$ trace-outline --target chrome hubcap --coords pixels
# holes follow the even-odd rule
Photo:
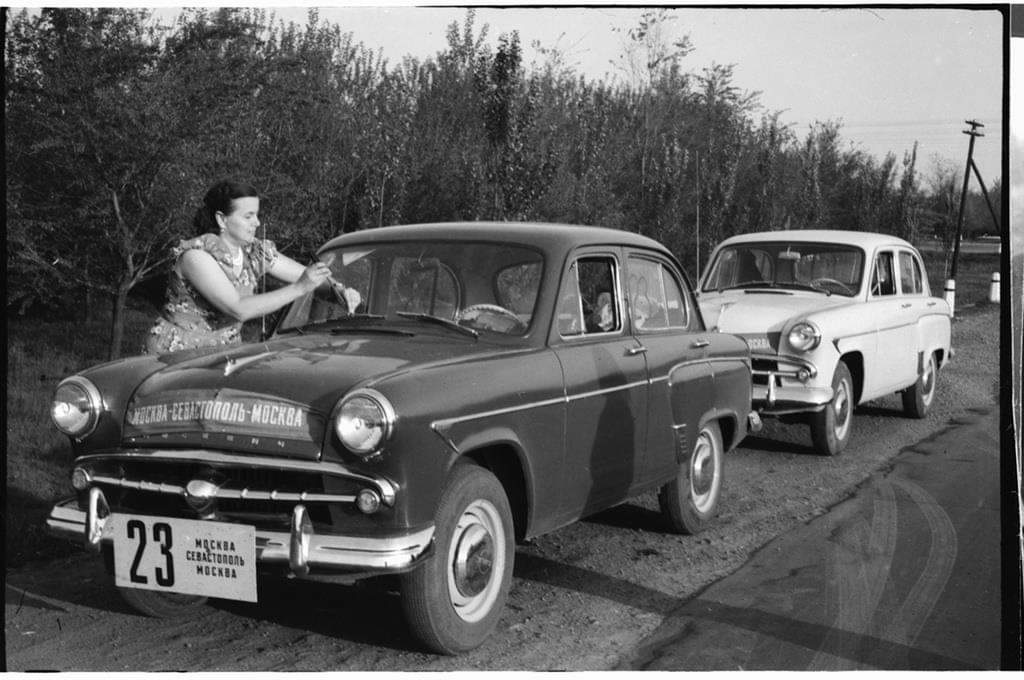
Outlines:
[[[921,378],[922,382],[923,401],[927,406],[932,399],[934,393],[935,379],[934,360],[930,359],[925,365],[924,373]]]
[[[482,620],[492,609],[501,591],[501,576],[504,572],[507,557],[505,553],[505,533],[500,514],[493,504],[479,498],[465,509],[454,527],[448,551],[448,589],[450,600],[457,615],[465,621],[472,622]]]
[[[467,597],[475,597],[483,591],[489,581],[493,565],[493,541],[486,529],[479,525],[471,525],[461,536],[456,547],[456,558],[453,566],[456,587],[461,594]]]
[[[691,497],[697,510],[703,512],[713,505],[716,479],[718,474],[714,445],[709,436],[702,432],[695,447],[691,460],[690,469],[690,475]]]
[[[848,386],[846,381],[841,381],[839,385],[833,402],[833,406],[835,417],[835,426],[834,428],[836,439],[844,439],[850,423],[851,409]]]

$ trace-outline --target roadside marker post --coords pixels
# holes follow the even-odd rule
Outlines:
[[[946,279],[944,293],[944,297],[950,309],[950,316],[953,317],[955,309],[955,290],[956,284],[955,279]]]
[[[989,294],[989,302],[994,303],[1000,303],[1000,274],[998,271],[992,273]]]

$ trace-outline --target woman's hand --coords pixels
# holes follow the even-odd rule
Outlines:
[[[326,263],[320,262],[316,262],[305,268],[296,283],[307,292],[314,290],[327,280],[330,276],[330,270]]]

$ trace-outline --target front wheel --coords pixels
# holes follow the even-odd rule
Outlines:
[[[402,602],[405,615],[413,635],[432,651],[444,654],[457,654],[478,647],[497,625],[511,584],[514,556],[513,526],[510,507],[504,489],[492,473],[476,465],[456,465],[445,486],[435,517],[435,552],[418,568],[402,577]]]
[[[690,456],[680,464],[676,477],[660,489],[658,499],[662,514],[674,532],[691,535],[700,532],[710,521],[716,512],[722,486],[724,450],[720,430],[716,422],[705,424],[698,434]]]
[[[847,445],[852,427],[852,418],[854,406],[854,397],[852,376],[844,361],[838,361],[832,381],[833,397],[823,410],[811,415],[810,426],[812,441],[815,449],[820,455],[833,456],[839,454]]]
[[[924,419],[926,416],[935,397],[937,381],[937,365],[934,352],[926,360],[921,374],[915,384],[901,393],[904,412],[911,418]]]
[[[206,603],[208,599],[204,596],[179,594],[123,587],[118,586],[118,590],[122,598],[131,606],[138,611],[149,616],[159,618],[176,618],[188,616],[194,617],[207,611]]]

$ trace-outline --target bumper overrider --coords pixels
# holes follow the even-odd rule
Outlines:
[[[809,384],[818,374],[817,366],[810,361],[797,357],[778,355],[753,355],[752,360],[752,405],[754,409],[766,413],[778,415],[792,413],[819,411],[833,399],[833,389],[829,386],[813,386]]]
[[[77,497],[64,500],[53,507],[47,520],[47,530],[55,536],[77,542],[94,551],[114,543],[109,521],[112,510],[102,487],[135,490],[182,497],[193,503],[198,492],[203,494],[201,500],[214,502],[218,499],[270,500],[291,507],[289,531],[277,531],[256,526],[255,533],[257,564],[265,567],[286,566],[298,577],[313,573],[353,573],[380,574],[406,571],[428,555],[432,548],[434,527],[367,536],[315,531],[307,506],[311,503],[358,503],[356,494],[280,490],[264,488],[237,488],[147,481],[104,473],[105,467],[123,460],[142,459],[148,462],[199,462],[276,470],[312,472],[340,477],[366,487],[370,495],[378,495],[382,505],[393,506],[398,489],[387,479],[356,473],[339,464],[286,460],[228,454],[208,451],[135,451],[106,455],[84,456],[76,460],[77,486],[87,499],[83,510]]]

